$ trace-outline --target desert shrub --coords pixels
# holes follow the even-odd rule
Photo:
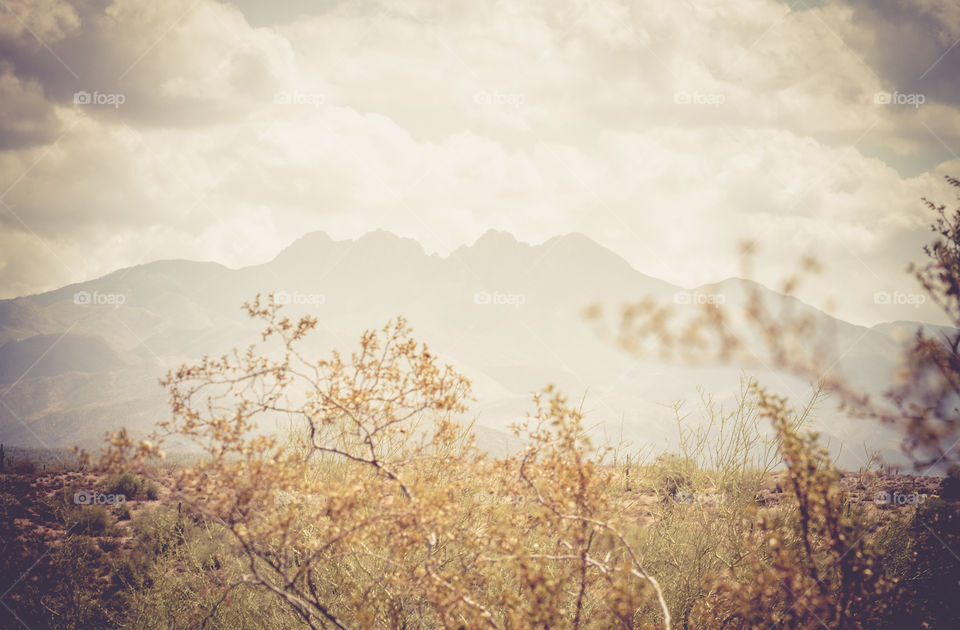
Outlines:
[[[36,507],[38,516],[43,520],[59,523],[65,526],[68,530],[93,536],[102,535],[112,536],[116,535],[117,531],[113,524],[112,508],[99,504],[90,505],[77,503],[77,489],[71,485],[67,485],[56,490],[48,495],[42,497]],[[122,501],[115,509],[120,513],[124,505]]]
[[[836,473],[812,439],[798,435],[801,414],[792,414],[758,389],[755,402],[767,418],[781,418],[774,441],[788,465],[787,492],[780,504],[768,509],[735,501],[670,503],[656,513],[652,525],[640,526],[621,510],[626,492],[609,490],[617,469],[601,465],[603,449],[592,449],[583,436],[582,416],[553,391],[536,397],[537,411],[517,429],[530,446],[514,457],[495,462],[450,457],[418,459],[400,478],[423,503],[409,512],[401,489],[367,474],[356,463],[325,459],[308,468],[309,482],[277,498],[265,488],[264,501],[246,503],[240,521],[208,525],[206,518],[162,508],[144,510],[132,523],[139,545],[135,556],[116,569],[130,596],[128,627],[152,628],[173,622],[167,607],[177,605],[181,618],[222,628],[246,619],[273,597],[289,603],[262,627],[297,627],[308,623],[285,596],[296,588],[306,589],[341,625],[431,627],[445,624],[428,588],[433,580],[418,572],[429,557],[415,545],[395,546],[395,539],[422,540],[414,528],[418,518],[432,523],[437,542],[432,551],[439,575],[459,580],[460,592],[490,612],[493,624],[506,627],[531,625],[597,627],[666,625],[658,589],[676,627],[754,627],[760,625],[819,628],[818,616],[837,627],[868,627],[883,620],[882,600],[892,598],[893,571],[875,572],[877,554],[894,549],[909,519],[899,519],[900,533],[859,546],[853,535],[867,530],[863,512],[851,511],[839,498]],[[714,483],[719,471],[701,469],[685,487]],[[252,544],[235,533],[254,526],[264,533]],[[388,530],[373,529],[377,521],[392,525]],[[325,489],[318,500],[306,490]]]
[[[112,570],[112,577],[123,590],[128,599],[136,593],[146,593],[153,585],[158,566],[164,566],[163,557],[152,554],[137,543],[129,553],[119,554],[114,560]]]
[[[137,499],[156,500],[159,494],[159,490],[156,482],[141,477],[129,472],[111,475],[100,485],[104,493],[118,495],[123,495],[126,499],[131,500]]]
[[[123,591],[122,615],[117,626],[135,630],[157,630],[174,627],[198,627],[230,629],[250,626],[253,619],[257,628],[288,628],[307,627],[296,613],[276,605],[275,596],[243,583],[243,576],[248,571],[242,550],[229,546],[229,534],[216,525],[210,526],[166,508],[158,507],[144,509],[133,521],[136,545],[132,551],[118,559],[114,568],[115,579]]]
[[[525,447],[505,460],[487,461],[473,451],[470,427],[459,420],[469,396],[469,382],[415,341],[402,319],[363,334],[357,351],[318,360],[305,358],[300,342],[317,323],[310,317],[289,321],[275,304],[261,305],[259,298],[246,307],[251,316],[264,322],[263,344],[171,371],[164,381],[171,394],[173,416],[153,439],[135,445],[123,431],[115,435],[101,465],[144,475],[171,433],[204,448],[207,456],[172,472],[180,509],[143,510],[131,522],[139,544],[134,557],[116,569],[130,603],[126,627],[149,628],[171,625],[171,607],[182,613],[179,624],[231,627],[254,618],[265,627],[612,627],[883,627],[894,617],[890,608],[910,590],[899,585],[918,575],[904,551],[887,571],[878,567],[877,554],[895,549],[905,535],[912,550],[931,542],[907,521],[843,501],[839,474],[814,436],[801,431],[821,396],[818,390],[799,413],[752,381],[746,384],[734,408],[725,409],[704,398],[705,426],[680,423],[680,449],[638,469],[637,485],[671,500],[648,507],[642,524],[607,448],[594,448],[586,438],[582,413],[549,387],[534,397],[534,411],[514,428]],[[777,465],[784,465],[783,489],[776,504],[762,506],[755,499]],[[264,421],[288,423],[282,436],[258,431]],[[924,594],[939,619],[946,615],[927,585]],[[249,617],[266,606],[272,617]],[[949,576],[948,568],[937,565],[932,573]]]
[[[119,556],[112,567],[112,577],[126,593],[128,598],[135,593],[145,594],[153,584],[153,570],[157,563],[155,557],[138,549],[130,553]]]
[[[109,494],[122,495],[129,499],[134,499],[141,494],[145,480],[131,473],[127,472],[117,475],[111,475],[103,482],[102,487],[104,492]]]
[[[803,435],[796,430],[796,417],[783,398],[771,395],[758,386],[754,386],[762,414],[770,420],[778,436],[779,450],[789,474],[790,499],[787,513],[758,512],[750,562],[742,571],[727,571],[712,587],[717,596],[699,601],[692,615],[696,627],[752,628],[759,627],[820,628],[874,628],[885,619],[889,610],[887,596],[893,586],[877,571],[878,563],[864,543],[860,527],[843,508],[838,472],[833,468],[826,451],[817,445],[815,434]]]
[[[190,533],[192,525],[189,521],[184,521],[182,517],[177,511],[164,507],[142,509],[134,518],[131,524],[134,534],[139,542],[140,548],[154,555],[162,555],[182,544]]]
[[[923,248],[926,263],[908,265],[908,270],[933,303],[940,307],[951,327],[919,327],[911,341],[903,346],[900,370],[882,397],[868,396],[839,370],[834,331],[830,324],[822,325],[811,313],[796,309],[789,297],[769,303],[758,288],[748,290],[743,313],[734,313],[721,306],[706,304],[691,315],[678,315],[673,308],[649,297],[623,308],[617,322],[608,325],[602,304],[587,308],[586,317],[597,324],[599,332],[615,340],[623,349],[643,357],[658,352],[664,358],[695,362],[736,360],[789,370],[805,379],[816,381],[845,407],[851,416],[897,427],[901,431],[902,449],[912,460],[917,470],[960,474],[960,449],[954,448],[960,437],[960,416],[956,412],[960,386],[960,206],[949,212],[945,205],[923,200],[933,215],[931,229],[935,238]],[[819,270],[819,263],[808,256],[801,260],[796,273],[782,281],[781,292],[791,296],[805,277]],[[757,243],[743,243],[743,276],[749,278]],[[948,185],[960,189],[960,178],[946,177]],[[746,320],[739,331],[732,322],[742,317]],[[746,338],[761,341],[747,348]]]
[[[17,474],[28,475],[32,475],[36,473],[37,467],[33,461],[28,459],[21,459],[13,464],[12,471]]]
[[[104,505],[84,505],[70,514],[67,524],[69,531],[90,536],[111,536],[116,534],[116,530],[113,526],[113,519],[109,510]]]
[[[912,515],[906,512],[902,513],[895,512],[886,514],[870,523],[866,523],[867,530],[872,532],[868,539],[873,555],[883,560],[880,567],[886,577],[892,582],[899,582],[905,579],[909,580],[913,577],[912,572],[915,566],[916,540],[915,531],[911,525]],[[869,517],[863,517],[865,522],[869,521]]]
[[[133,523],[146,549],[162,556],[177,553],[197,579],[229,561],[214,544],[205,554],[185,530],[215,522],[218,534],[243,561],[244,575],[215,585],[225,601],[242,593],[276,597],[289,612],[311,625],[383,626],[387,627],[571,625],[596,628],[627,623],[649,602],[649,623],[669,625],[670,614],[657,580],[642,565],[626,534],[630,524],[607,493],[617,470],[597,464],[604,458],[585,440],[581,413],[550,389],[535,398],[536,412],[515,429],[530,446],[502,462],[485,465],[472,449],[470,432],[456,419],[470,390],[468,382],[414,341],[402,319],[362,336],[359,350],[346,359],[336,353],[321,361],[306,360],[295,346],[316,322],[309,317],[291,323],[273,306],[253,302],[248,311],[266,323],[263,339],[278,338],[288,350],[279,360],[258,353],[257,348],[182,369],[167,376],[175,416],[165,427],[207,449],[208,458],[175,473],[184,512],[137,515]],[[103,463],[128,470],[148,457],[155,457],[163,436],[137,447],[121,432]],[[285,441],[253,431],[259,420],[280,416],[292,423]],[[491,504],[457,500],[476,488],[479,469],[486,489],[499,497]],[[210,618],[223,614],[223,607],[195,597],[191,601]]]
[[[73,535],[67,537],[50,553],[48,565],[43,572],[41,583],[36,585],[42,609],[45,613],[44,627],[68,630],[84,630],[88,628],[104,627],[108,625],[109,615],[103,581],[94,578],[102,571],[103,554],[95,542],[86,536]]]
[[[40,501],[37,507],[40,517],[45,520],[65,524],[69,523],[72,516],[79,508],[75,501],[76,488],[70,485],[68,485],[56,490],[48,496],[43,496]]]
[[[922,529],[904,524],[901,505],[866,506],[842,501],[837,477],[815,442],[781,426],[782,406],[769,397],[760,396],[761,408],[777,429],[778,439],[794,436],[777,446],[790,474],[786,505],[760,511],[764,518],[753,523],[760,531],[751,565],[736,580],[737,571],[727,570],[726,586],[696,608],[697,617],[705,626],[748,627],[770,623],[792,627],[818,626],[817,616],[838,627],[950,627],[956,623],[943,604],[958,595],[952,588],[959,582],[949,573],[960,565],[948,535],[922,520],[939,502],[934,499],[914,510]],[[922,327],[904,348],[902,368],[883,397],[869,397],[850,382],[839,368],[833,331],[808,312],[799,311],[789,298],[769,304],[759,289],[749,290],[742,314],[708,304],[693,314],[676,314],[673,308],[650,297],[624,308],[616,324],[605,326],[603,305],[592,306],[586,313],[602,333],[641,357],[658,351],[662,357],[697,362],[733,359],[785,369],[817,383],[854,417],[901,428],[903,451],[912,458],[917,471],[949,471],[942,490],[943,497],[956,497],[960,452],[955,448],[960,429],[956,403],[960,393],[960,208],[948,213],[945,206],[924,200],[934,215],[935,240],[925,247],[926,263],[908,268],[934,303],[941,307],[953,328]],[[900,484],[882,485],[871,479],[870,466],[881,463],[869,456],[859,479],[859,490],[904,491]],[[798,272],[784,280],[781,291],[789,296],[805,276],[818,270],[816,260],[802,259]],[[744,276],[749,278],[755,243],[743,244]],[[878,572],[876,558],[890,553],[890,569]],[[923,555],[922,546],[939,539],[939,551]],[[911,601],[931,603],[922,614]],[[793,591],[808,583],[815,599],[807,598],[807,590]],[[745,345],[746,338],[762,341],[761,347]],[[959,179],[947,177],[948,184],[960,189]],[[950,516],[938,516],[937,523],[953,523]],[[803,462],[812,468],[802,472],[794,462]],[[777,587],[777,580],[790,588]]]
[[[698,484],[696,478],[698,470],[696,462],[680,455],[669,453],[665,453],[656,457],[651,466],[645,471],[650,482],[650,489],[658,495],[663,501],[672,501],[681,493],[691,493]]]

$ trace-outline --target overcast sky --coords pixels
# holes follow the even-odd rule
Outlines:
[[[804,253],[816,253],[828,270],[803,297],[820,306],[829,295],[837,298],[836,314],[862,324],[902,318],[933,318],[932,311],[874,303],[875,291],[907,296],[918,291],[903,270],[929,236],[923,195],[957,206],[942,177],[960,174],[960,5],[954,0],[692,0],[489,2],[354,2],[167,0],[0,0],[0,297],[30,294],[164,257],[215,260],[233,267],[263,262],[306,231],[321,230],[346,239],[380,227],[420,240],[428,251],[444,254],[495,227],[534,243],[572,230],[585,233],[649,274],[688,287],[738,274],[738,241],[761,240],[756,277],[774,286]]]

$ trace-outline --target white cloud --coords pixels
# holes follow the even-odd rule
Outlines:
[[[788,273],[799,254],[812,251],[834,270],[809,297],[852,297],[840,314],[865,322],[894,318],[863,302],[874,291],[904,282],[903,267],[927,236],[920,196],[942,193],[940,175],[960,171],[960,160],[918,177],[906,178],[874,156],[878,148],[903,154],[941,148],[960,136],[955,107],[941,101],[913,111],[874,105],[872,96],[886,85],[862,61],[870,34],[845,4],[794,12],[775,1],[583,3],[564,11],[549,3],[504,2],[493,6],[415,3],[403,11],[349,3],[276,29],[250,27],[237,9],[210,1],[145,4],[139,0],[111,5],[104,15],[86,9],[42,25],[68,51],[81,81],[28,70],[28,61],[50,55],[11,31],[20,51],[0,80],[5,106],[0,126],[6,138],[19,129],[38,144],[0,151],[0,191],[12,187],[4,199],[37,236],[0,205],[4,247],[0,271],[8,295],[49,288],[155,258],[186,257],[239,265],[262,261],[307,230],[324,229],[341,238],[383,227],[417,238],[443,254],[494,226],[536,242],[565,231],[583,231],[620,253],[646,273],[690,286],[737,274],[736,242],[749,237],[767,242],[770,256],[759,270],[768,283]],[[128,99],[118,108],[75,107],[69,97],[75,85],[123,90]],[[65,265],[49,263],[50,253],[38,238],[53,244]],[[291,103],[274,103],[278,91]]]

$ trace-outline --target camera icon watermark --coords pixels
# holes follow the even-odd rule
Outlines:
[[[503,292],[499,291],[479,291],[474,294],[473,299],[474,304],[479,305],[493,305],[512,306],[518,308],[526,303],[526,298],[524,294]]]
[[[895,92],[879,91],[874,96],[874,104],[879,105],[887,105],[910,106],[918,108],[924,104],[926,100],[925,94],[919,93],[907,94],[894,91]]]
[[[912,493],[908,494],[895,492],[891,493],[881,491],[874,494],[873,503],[879,506],[893,505],[900,506],[912,505],[911,506],[921,505],[925,502],[926,498],[925,494]]]
[[[473,100],[476,105],[487,106],[505,106],[518,107],[523,105],[526,101],[525,95],[516,93],[491,92],[483,90],[474,94]]]
[[[679,91],[674,93],[673,102],[677,105],[688,105],[709,106],[718,108],[726,103],[726,95],[722,93],[707,93],[696,91],[691,92],[687,91]]]
[[[678,305],[694,305],[719,306],[726,303],[726,296],[723,294],[715,294],[703,293],[695,291],[679,291],[674,294],[673,299],[674,303]]]
[[[892,305],[905,306],[911,306],[917,308],[926,303],[926,295],[922,293],[907,293],[899,291],[887,292],[889,291],[879,291],[873,294],[874,304],[886,306]]]
[[[98,91],[90,92],[81,90],[74,93],[73,99],[74,105],[89,106],[111,106],[118,108],[125,103],[126,98],[123,93],[102,93]]]
[[[274,94],[273,101],[274,105],[298,105],[318,107],[326,103],[326,97],[324,94],[315,92],[303,92],[295,89],[287,91],[281,91]]]
[[[282,306],[290,305],[297,306],[310,306],[317,308],[326,303],[326,295],[317,293],[308,293],[297,291],[291,292],[282,290],[274,293],[273,296],[274,304]]]
[[[125,303],[126,299],[125,294],[113,293],[101,293],[97,291],[92,292],[84,291],[79,291],[73,294],[73,302],[77,305],[87,306],[91,305],[96,306],[112,306],[117,309]]]
[[[104,494],[97,492],[78,491],[74,495],[73,500],[75,505],[114,505],[126,502],[126,496],[122,494]]]

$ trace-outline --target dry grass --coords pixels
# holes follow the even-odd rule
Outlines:
[[[805,426],[823,393],[819,388],[799,411],[750,380],[732,409],[701,395],[702,423],[689,424],[677,407],[680,447],[642,466],[626,445],[591,445],[584,435],[584,414],[549,387],[535,397],[530,415],[514,429],[526,447],[508,459],[488,461],[474,452],[471,428],[459,422],[470,397],[470,383],[416,342],[402,318],[364,334],[351,356],[307,357],[299,349],[317,320],[286,318],[275,303],[256,298],[246,310],[264,325],[261,343],[219,358],[205,358],[166,375],[173,415],[151,441],[134,442],[124,431],[112,436],[95,472],[2,474],[0,492],[3,574],[4,624],[22,623],[32,628],[475,628],[960,628],[960,537],[956,481],[893,475],[870,469],[843,475]],[[837,381],[822,384],[865,415],[902,424],[911,453],[955,460],[948,448],[960,425],[941,403],[960,392],[959,332],[954,344],[918,336],[908,367],[912,372],[890,396],[904,417],[889,419]],[[725,314],[712,306],[678,335],[663,327],[668,314],[646,303],[626,313],[620,341],[634,351],[659,334],[660,349],[689,357],[712,345],[720,359],[735,353],[737,343],[724,333]],[[934,229],[948,242],[927,249],[932,262],[917,275],[960,325],[960,210],[951,216],[932,204],[939,217]],[[803,373],[816,368],[801,344],[810,322],[778,318],[752,302],[748,307],[778,364]],[[206,456],[185,466],[151,467],[169,435],[192,441]],[[74,492],[91,490],[133,495],[129,506],[76,506]],[[263,421],[285,425],[281,434],[259,431]]]

